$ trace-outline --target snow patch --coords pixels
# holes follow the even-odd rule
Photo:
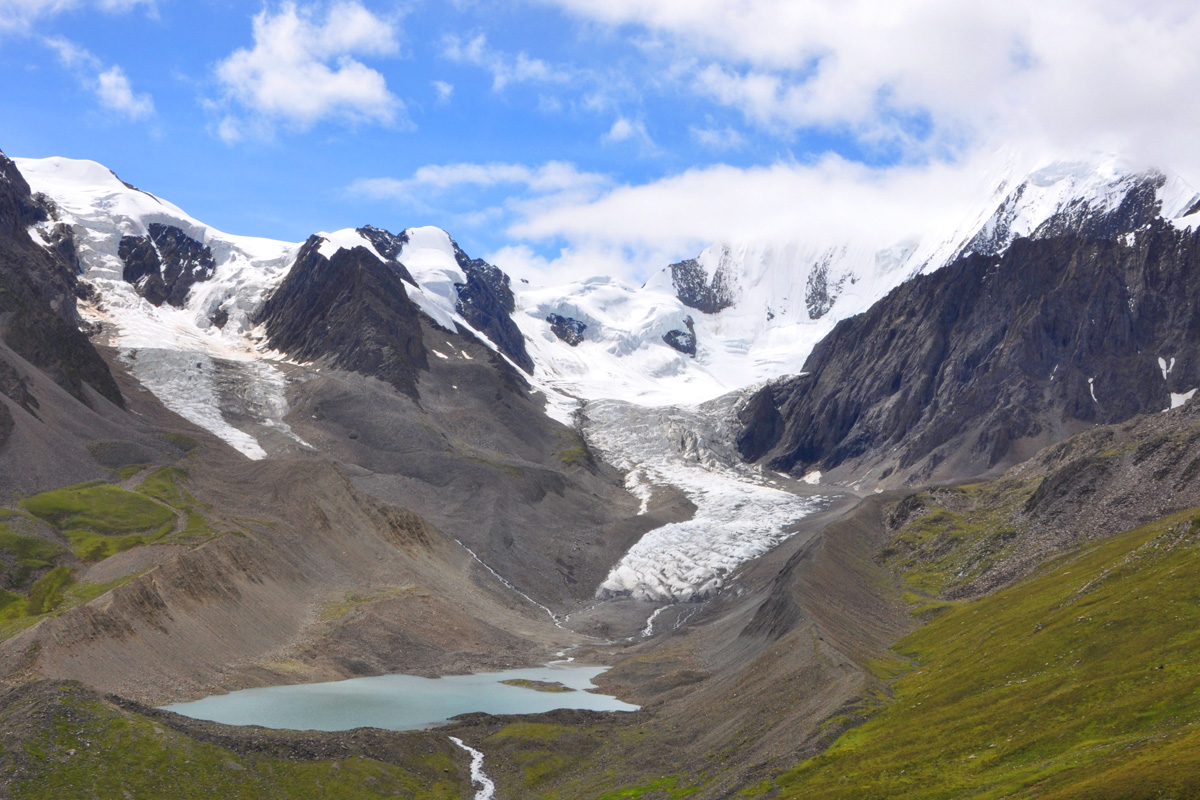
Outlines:
[[[371,242],[355,229],[342,229],[331,233],[323,232],[316,234],[324,239],[318,250],[319,254],[328,260],[341,250],[351,250],[357,247],[363,247],[380,261],[384,261]]]
[[[1163,379],[1167,380],[1170,373],[1173,369],[1175,365],[1176,360],[1173,356],[1168,364],[1166,359],[1159,356],[1157,360],[1163,375]]]
[[[1193,389],[1185,393],[1170,393],[1170,406],[1169,410],[1181,407],[1193,398],[1197,391],[1197,389]]]
[[[817,470],[813,470],[806,474],[802,479],[804,483],[811,485],[819,485],[822,477],[821,471]]]

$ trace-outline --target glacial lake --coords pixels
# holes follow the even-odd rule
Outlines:
[[[188,717],[234,725],[257,725],[270,728],[331,731],[370,727],[393,730],[414,730],[437,726],[460,714],[479,711],[494,714],[533,714],[563,708],[609,711],[633,711],[639,708],[610,696],[586,691],[595,688],[591,680],[609,667],[556,664],[543,667],[435,678],[399,674],[350,679],[343,681],[247,689],[161,707]],[[562,684],[573,691],[548,692],[501,683],[512,680]]]

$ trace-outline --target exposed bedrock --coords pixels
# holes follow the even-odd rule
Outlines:
[[[1104,240],[1078,235],[1014,242],[1002,257],[967,256],[942,269],[903,284],[862,315],[842,321],[808,358],[803,374],[763,388],[743,409],[739,449],[745,457],[784,471],[828,470],[849,463],[881,465],[916,480],[926,478],[951,459],[958,474],[978,474],[1032,454],[1032,445],[1057,441],[1086,424],[1118,422],[1140,413],[1163,411],[1200,384],[1200,237],[1160,221],[1132,236]]]

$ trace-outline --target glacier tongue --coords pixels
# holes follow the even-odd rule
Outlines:
[[[821,496],[802,497],[773,486],[759,471],[740,462],[732,445],[733,408],[741,395],[730,394],[700,406],[646,407],[612,399],[587,403],[581,412],[583,433],[604,458],[646,484],[678,487],[697,506],[693,519],[648,531],[621,559],[598,590],[598,597],[625,595],[652,601],[684,601],[702,598],[719,590],[738,566],[769,551],[791,535],[787,529],[797,521],[819,510],[826,502]]]
[[[142,384],[170,410],[214,434],[251,459],[264,459],[268,454],[254,435],[230,423],[229,418],[275,429],[300,444],[305,445],[283,420],[289,409],[285,394],[287,381],[274,366],[264,361],[237,361],[215,358],[207,353],[158,348],[122,349],[120,357]]]

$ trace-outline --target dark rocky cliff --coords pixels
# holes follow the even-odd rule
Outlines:
[[[64,225],[55,226],[50,232],[50,247],[44,247],[34,242],[27,231],[30,226],[51,219],[51,207],[48,201],[33,196],[27,183],[11,160],[0,153],[0,338],[19,356],[43,372],[78,399],[91,404],[83,385],[88,384],[101,395],[117,405],[123,405],[122,396],[107,366],[86,336],[79,329],[80,320],[76,306],[76,295],[84,290],[78,280],[78,266],[70,230]],[[9,381],[14,393],[4,392],[24,406],[30,407],[24,388]]]
[[[156,306],[166,303],[176,307],[182,307],[191,288],[196,283],[211,278],[215,269],[215,260],[208,246],[190,237],[178,227],[151,222],[148,237],[124,236],[119,245],[119,255],[124,264],[123,279],[133,285],[138,293]]]
[[[1200,386],[1200,235],[1157,220],[1130,237],[1087,235],[1112,232],[1096,223],[1082,232],[1014,242],[1002,257],[971,255],[900,286],[864,314],[842,321],[814,350],[804,366],[805,376],[788,379],[763,389],[743,407],[739,447],[744,457],[785,471],[828,470],[848,463],[880,467],[879,478],[899,470],[911,480],[924,479],[949,458],[959,463],[956,469],[977,474],[1016,460],[1023,442],[1046,444],[1092,423],[1112,423],[1170,407],[1171,393],[1182,394]]]
[[[318,252],[323,239],[314,235],[304,244],[290,273],[261,309],[258,320],[265,323],[270,345],[302,361],[326,360],[331,366],[380,378],[411,397],[417,397],[417,371],[428,368],[420,321],[420,311],[405,292],[402,276],[394,264],[385,263],[365,247],[339,250],[329,260]]]
[[[459,266],[466,275],[466,283],[456,285],[458,296],[457,310],[470,325],[489,339],[518,366],[530,375],[533,371],[534,364],[526,349],[524,338],[511,316],[515,309],[515,298],[511,289],[509,276],[496,267],[481,259],[471,259],[454,243],[455,255]]]
[[[704,268],[694,259],[689,259],[670,265],[672,280],[678,299],[685,305],[707,314],[713,314],[732,306],[736,300],[735,282],[732,273],[726,266],[724,258],[710,280]]]

